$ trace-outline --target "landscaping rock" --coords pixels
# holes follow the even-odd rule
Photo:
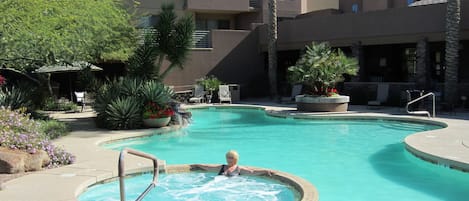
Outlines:
[[[41,150],[35,153],[36,154],[31,154],[21,150],[16,150],[0,147],[0,173],[8,173],[10,174],[15,173],[19,173],[29,171],[34,171],[42,169],[42,167],[46,166],[50,162],[50,158],[46,152]]]

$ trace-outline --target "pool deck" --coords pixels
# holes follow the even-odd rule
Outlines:
[[[0,184],[0,200],[5,201],[76,201],[78,195],[90,185],[103,180],[117,176],[118,171],[117,167],[119,152],[99,147],[100,143],[112,140],[142,136],[158,131],[165,132],[172,128],[117,131],[104,130],[95,128],[92,118],[96,115],[90,110],[80,113],[53,113],[53,117],[66,122],[70,122],[72,133],[53,142],[58,145],[62,146],[68,151],[74,154],[78,158],[74,164],[58,168],[39,171],[27,174]],[[291,105],[282,105],[266,102],[245,102],[244,106],[264,107],[269,114],[279,116],[290,116],[294,118],[322,118],[326,117],[345,118],[367,118],[371,117],[392,118],[414,121],[435,121],[447,125],[447,128],[413,134],[405,138],[407,149],[420,157],[433,162],[468,171],[469,167],[469,112],[457,112],[450,114],[437,114],[437,118],[431,118],[405,115],[403,110],[399,108],[383,108],[371,110],[364,106],[350,106],[349,112],[332,114],[320,113],[300,113]],[[128,155],[125,168],[129,173],[133,173],[148,169],[152,165],[151,161]],[[208,105],[201,105],[195,106],[191,105],[187,107],[203,107]],[[243,106],[237,104],[229,105],[222,106]]]

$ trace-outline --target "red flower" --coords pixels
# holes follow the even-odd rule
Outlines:
[[[1,75],[0,76],[0,86],[4,85],[5,83],[6,85],[6,78]]]
[[[153,102],[148,102],[145,106],[143,116],[144,119],[152,119],[159,118],[170,117],[174,115],[175,113],[172,109],[172,108],[167,105],[161,106]]]

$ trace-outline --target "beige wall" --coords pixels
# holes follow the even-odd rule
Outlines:
[[[427,37],[429,41],[444,41],[446,4],[440,4],[428,6],[399,8],[395,9],[390,9],[373,12],[353,14],[351,13],[339,15],[319,16],[294,20],[286,21],[279,23],[279,35],[278,44],[279,50],[297,49],[301,49],[312,41],[329,41],[336,46],[349,46],[358,41],[361,41],[363,45],[407,43],[414,43],[423,37]],[[469,18],[467,18],[469,12],[465,12],[469,6],[469,1],[462,3],[461,39],[469,38]],[[266,47],[265,30],[261,32],[261,39],[263,50]]]
[[[258,47],[259,41],[258,31],[228,30],[212,30],[212,42],[213,48],[203,49],[196,49],[192,50],[186,63],[183,70],[177,68],[171,72],[165,80],[165,84],[178,86],[185,85],[190,85],[194,84],[196,79],[200,78],[207,75],[214,75],[224,82],[240,84],[242,96],[250,96],[263,95],[262,92],[264,82],[261,78],[265,75],[263,55]]]
[[[215,11],[224,12],[245,12],[249,11],[249,0],[186,0],[187,2],[187,8],[188,10],[199,11],[204,11],[217,12]]]
[[[321,10],[328,9],[339,9],[339,0],[303,0],[302,7],[302,13],[304,13]]]

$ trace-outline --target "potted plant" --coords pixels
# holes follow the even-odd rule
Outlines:
[[[143,124],[147,127],[160,127],[168,125],[168,124],[175,112],[170,106],[171,97],[174,95],[172,89],[166,86],[162,83],[157,81],[146,81],[141,88],[141,95],[144,102],[143,119]]]
[[[358,63],[355,58],[349,58],[345,56],[343,52],[339,50],[335,51],[326,43],[321,43],[317,44],[313,43],[311,45],[307,45],[304,53],[300,58],[295,65],[288,68],[288,78],[290,83],[294,84],[301,83],[305,88],[306,94],[299,95],[295,97],[298,111],[331,112],[340,112],[347,111],[349,99],[349,96],[340,96],[336,88],[336,84],[344,79],[343,74],[354,75],[358,72]]]
[[[170,122],[171,118],[175,113],[169,105],[165,105],[161,106],[154,102],[151,102],[151,101],[146,104],[145,104],[143,116],[143,122],[145,126],[150,127],[161,127],[166,126]]]
[[[197,84],[201,85],[205,88],[204,89],[208,91],[207,97],[209,104],[211,101],[213,96],[213,92],[218,90],[219,87],[222,83],[219,79],[212,75],[211,76],[207,76],[197,80]]]

